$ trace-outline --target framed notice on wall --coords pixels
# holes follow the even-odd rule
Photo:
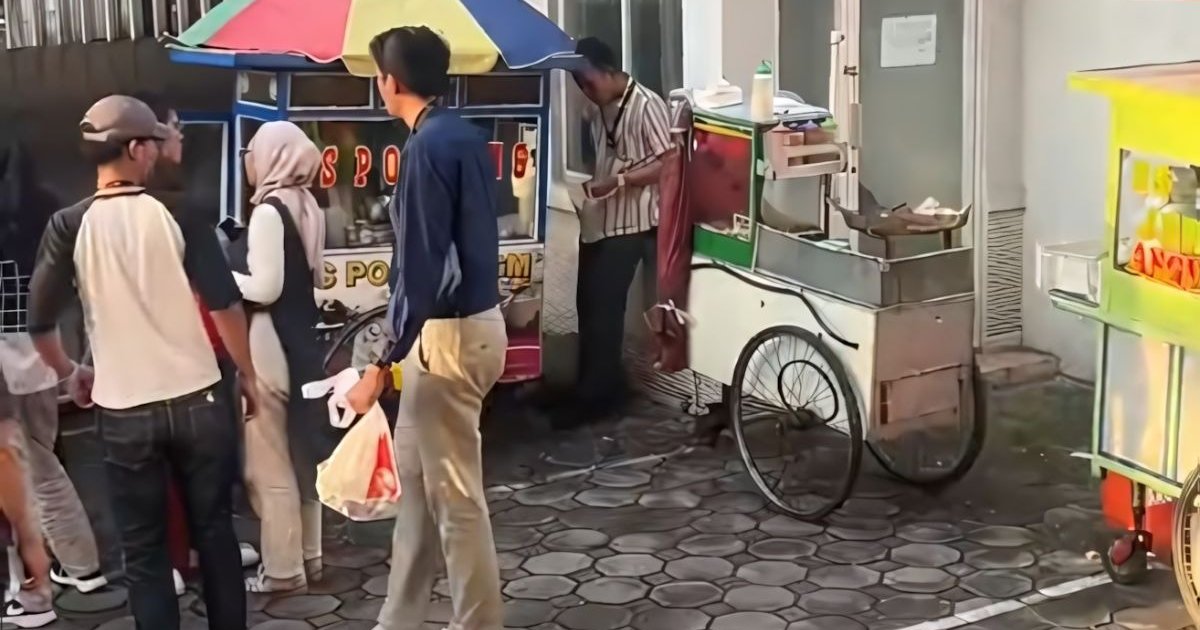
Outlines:
[[[881,68],[893,68],[934,65],[936,61],[937,35],[937,16],[933,14],[927,15],[913,15],[883,18],[881,31],[880,62]]]

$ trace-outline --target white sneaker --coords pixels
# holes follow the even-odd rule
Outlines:
[[[61,566],[56,563],[52,567],[50,573],[51,581],[63,587],[72,587],[84,594],[90,593],[106,586],[109,582],[103,572],[97,571],[90,575],[80,578],[69,576]]]
[[[173,580],[175,592],[177,596],[181,596],[185,594],[186,590],[186,584],[183,579],[181,573],[177,570],[172,570]]]
[[[56,621],[57,615],[53,609],[42,612],[35,612],[27,611],[18,601],[12,600],[4,605],[3,612],[0,617],[4,625],[12,624],[18,628],[40,628],[48,625]]]
[[[250,543],[240,543],[239,547],[241,556],[241,563],[243,568],[250,568],[259,564],[261,559],[259,552]]]

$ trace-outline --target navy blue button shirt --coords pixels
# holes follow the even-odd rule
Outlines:
[[[494,171],[483,130],[450,111],[433,108],[421,118],[402,152],[399,179],[391,201],[390,216],[396,237],[389,315],[394,342],[386,357],[387,362],[400,362],[414,346],[424,323],[430,319],[466,317],[494,308],[499,302],[497,262],[500,249],[494,193]]]

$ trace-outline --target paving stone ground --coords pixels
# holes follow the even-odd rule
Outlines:
[[[994,394],[990,408],[988,446],[978,465],[962,482],[937,495],[893,482],[864,455],[864,472],[851,500],[823,524],[800,522],[769,511],[729,445],[684,448],[692,426],[678,412],[648,405],[637,406],[618,426],[561,438],[519,408],[497,410],[485,430],[490,501],[507,605],[506,627],[545,630],[808,630],[900,629],[961,614],[938,628],[1040,630],[1045,628],[1178,629],[1188,625],[1170,573],[1158,570],[1149,584],[1131,588],[1107,584],[1054,600],[1046,590],[1102,571],[1084,552],[1107,543],[1085,462],[1068,455],[1087,446],[1091,392],[1061,382]],[[307,596],[250,598],[249,620],[257,630],[370,630],[386,590],[388,525],[331,523],[325,556],[327,575]],[[121,630],[134,627],[118,608],[124,597],[117,587],[97,595],[61,594],[59,630]],[[444,581],[439,580],[426,628],[442,628],[451,617]],[[194,590],[181,599],[187,629],[205,627],[202,606]],[[972,623],[971,612],[999,602],[1011,602],[1012,612]],[[253,521],[238,523],[247,539],[254,540]]]

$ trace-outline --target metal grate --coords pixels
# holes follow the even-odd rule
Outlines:
[[[0,16],[0,30],[4,31],[5,45],[9,48],[107,41],[180,34],[222,0],[3,0],[3,12]]]
[[[1019,343],[1022,332],[1023,262],[1023,228],[1025,208],[1000,211],[986,213],[985,238],[986,245],[983,296],[983,345]]]
[[[26,332],[26,320],[29,276],[21,273],[15,261],[0,261],[0,333],[9,333]]]

